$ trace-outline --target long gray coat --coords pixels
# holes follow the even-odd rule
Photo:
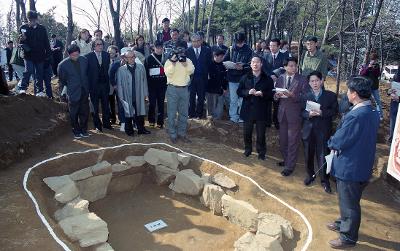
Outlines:
[[[127,117],[134,117],[134,115],[146,115],[145,97],[149,96],[148,95],[148,90],[146,74],[145,67],[141,64],[136,64],[135,71],[135,83],[136,107],[137,111],[136,112],[133,105],[132,94],[132,76],[127,67],[127,65],[124,65],[119,68],[116,75],[116,79],[118,94],[118,96],[124,108],[126,118]]]

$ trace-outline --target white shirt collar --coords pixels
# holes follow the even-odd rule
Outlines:
[[[361,102],[354,106],[352,109],[353,110],[360,108],[364,106],[366,106],[371,105],[371,101],[370,100],[366,100],[366,101]]]

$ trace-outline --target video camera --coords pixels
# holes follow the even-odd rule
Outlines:
[[[185,56],[186,49],[182,47],[175,47],[174,49],[173,47],[169,55],[169,59],[173,62],[186,62],[186,54]],[[176,60],[172,60],[172,59],[174,55],[176,56]]]

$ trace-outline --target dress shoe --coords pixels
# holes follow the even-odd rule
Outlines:
[[[175,137],[170,136],[170,141],[174,144],[178,143],[177,142],[177,138]]]
[[[277,165],[283,167],[285,166],[285,162],[283,161],[279,162],[278,161]]]
[[[103,132],[102,128],[96,128],[96,131],[99,133]]]
[[[304,181],[304,185],[307,186],[311,185],[312,183],[315,179],[314,177],[307,177]]]
[[[330,222],[332,223],[329,223],[325,226],[330,230],[336,232],[340,232],[340,229],[336,223],[337,222]]]
[[[328,242],[331,247],[331,248],[336,249],[344,249],[354,247],[356,244],[352,242],[345,241],[339,238],[332,240]]]
[[[325,182],[322,182],[321,184],[323,188],[326,193],[331,194],[332,192],[330,184]]]
[[[158,130],[159,129],[163,129],[165,127],[162,125],[157,125]]]
[[[184,136],[178,136],[179,140],[180,140],[184,143],[192,143],[192,142],[188,137]]]
[[[259,155],[258,154],[258,159],[261,160],[265,160],[265,155],[261,155],[263,154]]]
[[[146,134],[151,134],[151,132],[145,129],[141,129],[143,130],[139,130],[138,133],[139,135]]]
[[[293,172],[293,171],[288,169],[284,169],[281,173],[281,175],[285,177],[290,176]]]
[[[245,157],[248,157],[252,154],[251,153],[250,151],[246,151],[243,153]]]

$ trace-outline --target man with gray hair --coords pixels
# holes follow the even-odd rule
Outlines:
[[[212,56],[210,48],[206,46],[202,45],[202,36],[196,33],[192,35],[192,46],[187,51],[187,57],[192,61],[195,68],[193,76],[191,83],[189,87],[190,93],[189,118],[196,118],[200,119],[203,118],[203,114],[207,82],[208,82],[209,69],[212,63]]]
[[[142,64],[135,63],[135,54],[133,50],[127,50],[124,54],[127,63],[119,68],[116,75],[116,80],[118,93],[118,97],[125,113],[125,131],[127,135],[134,136],[133,123],[135,123],[138,130],[138,134],[150,134],[150,131],[146,130],[144,126],[144,117],[146,114],[146,109],[145,100],[147,100],[148,94],[148,90],[146,74],[146,70]]]

